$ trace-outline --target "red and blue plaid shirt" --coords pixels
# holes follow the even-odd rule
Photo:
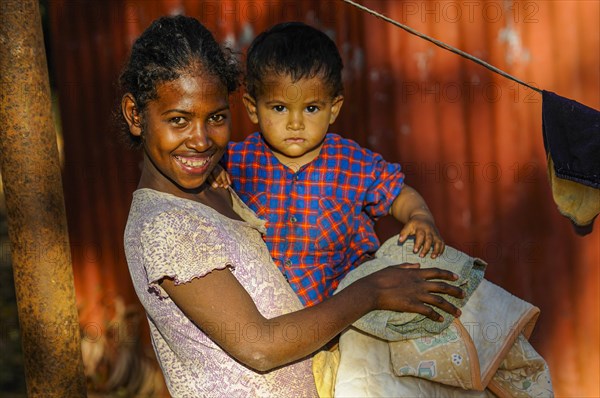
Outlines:
[[[253,133],[242,142],[229,144],[228,153],[224,159],[225,167],[231,177],[235,191],[259,216],[267,221],[266,243],[275,262],[305,306],[313,305],[332,295],[341,279],[351,270],[373,254],[379,248],[379,241],[374,230],[374,223],[377,218],[388,214],[392,203],[402,189],[404,176],[399,165],[387,162],[379,155],[335,134],[327,134],[319,156],[296,172],[281,164],[264,142],[259,133]]]

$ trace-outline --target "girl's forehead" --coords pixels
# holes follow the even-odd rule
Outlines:
[[[184,74],[173,80],[164,82],[156,86],[157,98],[149,103],[154,109],[179,109],[194,112],[209,112],[215,109],[219,109],[227,107],[228,101],[228,92],[225,86],[219,79],[207,74]]]
[[[207,74],[183,74],[173,80],[167,81],[157,85],[157,91],[159,98],[170,95],[191,96],[200,96],[204,98],[215,96],[223,96],[227,97],[227,87],[217,78]]]
[[[176,91],[182,94],[199,92],[206,95],[213,94],[217,94],[223,92],[227,92],[227,88],[218,77],[205,73],[185,73],[173,80],[164,82],[158,85],[156,90],[160,93],[162,91]]]

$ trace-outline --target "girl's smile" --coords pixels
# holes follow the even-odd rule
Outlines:
[[[168,81],[157,85],[157,98],[148,102],[145,110],[140,114],[138,120],[134,117],[130,126],[132,134],[141,136],[143,142],[145,161],[139,186],[167,192],[180,197],[193,198],[204,189],[206,180],[224,153],[230,136],[230,115],[227,89],[214,77],[197,67],[194,73],[187,73],[172,81]],[[131,98],[128,105],[134,108],[130,111],[135,115],[135,104]]]
[[[175,159],[181,163],[182,169],[190,174],[203,174],[206,170],[210,163],[211,157],[184,156],[175,156]]]

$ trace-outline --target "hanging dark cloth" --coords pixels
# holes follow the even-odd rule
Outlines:
[[[575,101],[545,90],[541,93],[543,97],[542,116],[544,145],[548,156],[548,171],[553,197],[561,214],[569,218],[573,223],[578,233],[584,235],[592,231],[593,221],[600,212],[600,112]]]

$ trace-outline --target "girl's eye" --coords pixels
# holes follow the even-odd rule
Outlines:
[[[272,107],[274,108],[273,109],[277,112],[281,112],[285,111],[285,106],[281,105],[276,105]]]
[[[319,109],[318,107],[314,105],[311,105],[306,107],[306,111],[309,113],[314,113],[318,111]]]
[[[210,121],[213,123],[220,123],[224,121],[225,119],[225,115],[221,114],[216,114],[211,116],[210,117]]]
[[[174,117],[169,120],[169,122],[173,125],[179,127],[185,126],[187,122],[185,118],[181,117]]]

